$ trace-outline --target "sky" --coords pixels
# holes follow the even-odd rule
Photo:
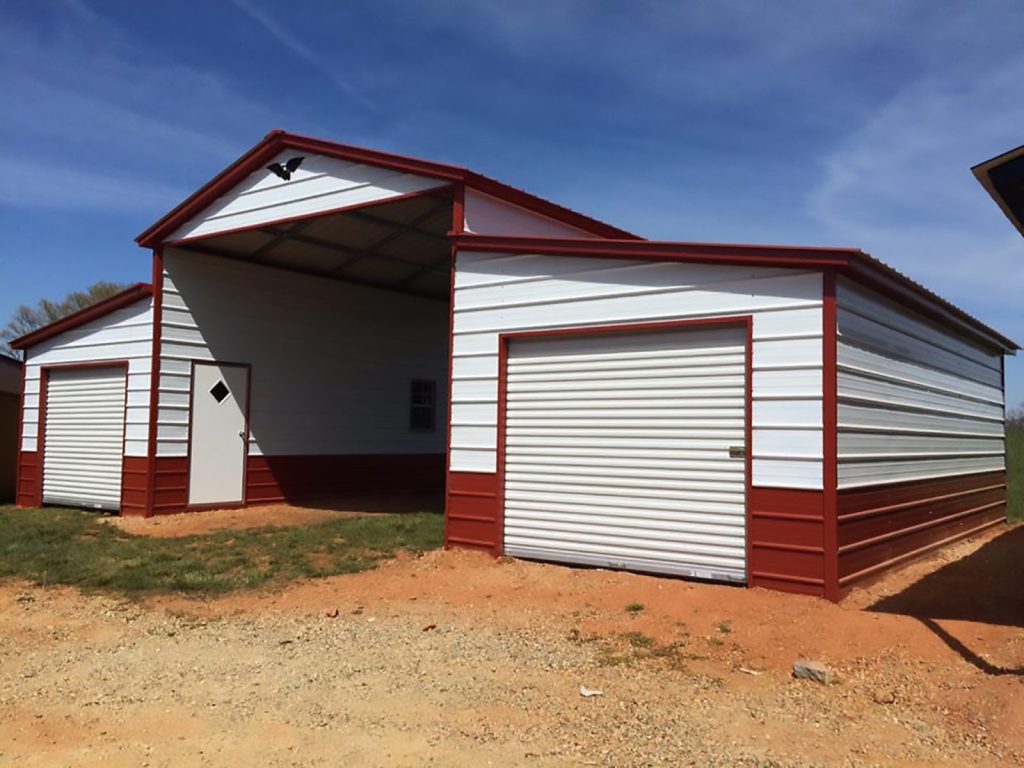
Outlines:
[[[129,0],[5,0],[0,26],[0,197],[0,323],[20,304],[61,296],[99,280],[148,281],[150,256],[134,244],[135,236],[274,128],[462,165],[653,239],[858,247],[889,263],[1017,341],[1024,342],[1024,242],[969,172],[971,166],[1024,143],[1024,4],[1018,0],[918,1],[720,0],[716,2],[561,0],[345,0],[216,0],[164,3]],[[1008,403],[1024,403],[1024,353],[1007,364]]]

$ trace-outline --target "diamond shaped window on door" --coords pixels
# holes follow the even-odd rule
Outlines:
[[[220,380],[209,390],[211,394],[218,403],[221,403],[230,393],[228,388],[222,380]]]

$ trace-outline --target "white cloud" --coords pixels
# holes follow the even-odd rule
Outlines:
[[[183,199],[190,191],[98,168],[92,169],[49,164],[30,159],[0,155],[0,166],[5,170],[0,176],[0,203],[12,206],[67,210],[104,211],[128,211],[149,212],[169,207],[167,203]]]
[[[894,96],[857,126],[841,143],[822,157],[822,181],[809,197],[809,210],[822,229],[834,238],[862,247],[943,293],[960,301],[1018,306],[1024,287],[1024,244],[969,172],[970,166],[1019,144],[1024,123],[1024,55],[990,61],[988,69],[968,73],[957,70],[955,65],[905,84]]]

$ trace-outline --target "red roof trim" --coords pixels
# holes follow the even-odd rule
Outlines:
[[[618,240],[594,240],[561,238],[492,236],[463,234],[451,236],[456,248],[463,251],[491,251],[505,253],[537,253],[572,256],[740,264],[757,264],[770,267],[807,268],[835,267],[844,275],[886,293],[897,300],[914,304],[916,310],[962,333],[966,331],[990,347],[1012,353],[1021,348],[1018,344],[886,264],[857,249],[789,246]]]
[[[458,249],[466,251],[488,251],[625,258],[717,262],[738,264],[747,263],[763,264],[768,261],[777,266],[842,266],[859,251],[842,249],[676,242],[664,241],[526,237],[463,234],[452,237]]]
[[[135,241],[142,247],[155,248],[173,231],[188,221],[254,171],[258,169],[285,148],[289,148],[370,165],[389,168],[449,182],[461,182],[491,195],[601,237],[636,238],[633,234],[461,167],[323,140],[275,130],[270,132],[264,139],[138,236]]]
[[[115,311],[152,295],[152,286],[146,283],[138,283],[114,295],[16,339],[9,344],[12,349],[25,349]]]

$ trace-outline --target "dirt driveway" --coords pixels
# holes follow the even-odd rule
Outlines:
[[[627,574],[507,561],[461,552],[438,552],[388,563],[375,571],[199,602],[171,596],[139,603],[21,584],[0,585],[0,765],[25,766],[421,766],[678,766],[1015,766],[1024,763],[1024,570],[1024,527],[965,544],[835,606],[816,599]],[[790,678],[791,663],[802,656],[825,661],[839,680],[828,686]],[[580,686],[603,694],[584,698]]]

